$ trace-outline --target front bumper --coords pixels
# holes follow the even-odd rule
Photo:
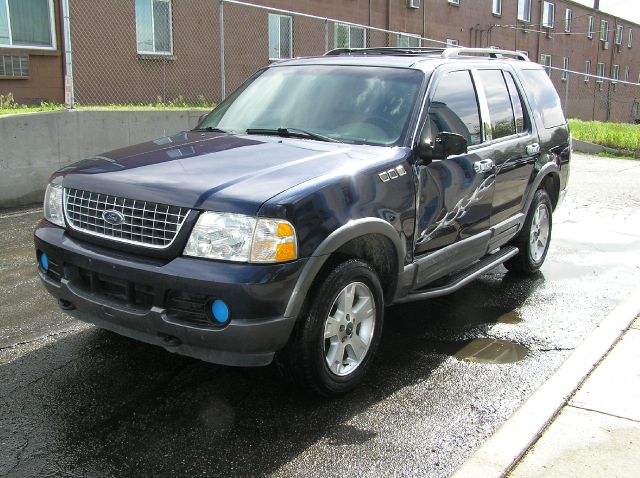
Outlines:
[[[161,346],[169,351],[224,365],[252,366],[267,365],[272,361],[274,354],[286,344],[294,325],[295,318],[284,318],[284,312],[294,287],[306,260],[302,259],[291,263],[268,265],[235,264],[180,257],[169,261],[140,257],[73,239],[61,229],[43,220],[35,230],[35,244],[38,251],[45,252],[60,274],[55,275],[38,267],[39,276],[50,293],[59,300],[65,311],[75,318],[141,341]],[[222,299],[228,304],[231,311],[231,321],[223,327],[214,323],[190,322],[171,309],[169,301],[176,293]],[[125,289],[136,291],[143,290],[147,303],[122,299],[105,285],[105,293],[94,285],[104,278],[124,284]],[[90,289],[78,278],[82,275],[92,277]]]

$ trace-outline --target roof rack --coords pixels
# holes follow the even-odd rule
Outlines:
[[[324,56],[333,56],[357,54],[358,55],[385,55],[408,56],[421,56],[438,54],[440,57],[449,59],[464,56],[484,56],[496,59],[513,58],[522,61],[531,61],[526,54],[514,51],[489,48],[475,48],[453,47],[445,48],[423,47],[375,47],[371,48],[339,48],[328,51]]]

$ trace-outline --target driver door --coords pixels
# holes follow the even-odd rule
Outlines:
[[[495,180],[495,171],[489,149],[483,145],[486,129],[483,124],[478,93],[483,94],[471,69],[446,70],[437,72],[430,90],[427,114],[424,120],[425,127],[429,128],[432,141],[438,133],[446,131],[462,135],[468,142],[468,153],[416,165],[419,182],[415,244],[414,254],[418,267],[418,285],[424,285],[486,255],[490,233],[489,229]]]

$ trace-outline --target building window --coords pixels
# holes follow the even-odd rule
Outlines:
[[[397,47],[404,48],[413,48],[421,46],[421,41],[420,37],[418,37],[407,35],[398,34],[396,42]]]
[[[588,21],[588,26],[587,37],[590,39],[594,38],[593,37],[594,31],[594,18],[593,16],[589,16]]]
[[[612,68],[612,70],[611,75],[613,80],[619,80],[619,74],[620,66],[616,64],[614,64]]]
[[[269,40],[269,60],[278,60],[292,57],[292,17],[283,15],[269,14],[268,18]]]
[[[592,65],[590,60],[586,60],[585,63],[585,75],[584,80],[587,84],[590,80],[590,76],[587,75],[591,75],[591,65]]]
[[[565,12],[565,32],[571,32],[572,16],[572,10],[568,8],[567,8]]]
[[[53,0],[0,0],[0,46],[7,47],[42,49],[56,49],[54,19]]]
[[[0,55],[0,77],[29,78],[29,59],[27,55],[22,56],[8,55]]]
[[[544,65],[545,68],[544,68],[548,76],[551,77],[552,71],[551,66],[552,68],[552,59],[551,55],[545,54],[541,54],[540,57],[540,64]]]
[[[517,20],[521,21],[529,23],[531,20],[531,0],[518,0]]]
[[[561,76],[562,81],[567,81],[568,79],[569,62],[569,58],[567,57],[563,57],[563,65],[562,78]]]
[[[459,6],[460,0],[448,0],[448,3],[451,5]]]
[[[502,0],[493,0],[492,3],[492,11],[493,15],[500,16],[502,15]]]
[[[624,80],[625,82],[629,82],[630,78],[630,68],[628,65],[625,67]]]
[[[459,46],[459,43],[457,39],[449,39],[449,37],[446,41],[446,46],[449,47],[455,47]]]
[[[615,42],[616,45],[621,45],[623,40],[623,37],[624,27],[620,25],[616,25]]]
[[[419,9],[420,7],[420,0],[409,0],[408,7],[410,8]]]
[[[543,4],[543,11],[542,26],[548,28],[553,28],[555,19],[555,6],[553,3],[544,1]]]
[[[604,41],[608,41],[609,29],[609,22],[606,20],[601,20],[600,36],[600,40]]]
[[[633,30],[631,29],[629,29],[628,36],[628,48],[632,48],[633,40]]]
[[[598,63],[597,65],[597,69],[596,73],[598,78],[597,78],[596,82],[599,83],[603,83],[603,79],[605,75],[605,70],[606,66],[605,63]]]
[[[143,54],[148,54],[169,55],[173,53],[172,36],[172,23],[171,0],[136,0],[136,22],[137,52]]]
[[[516,50],[517,53],[523,54],[528,57],[529,57],[529,52],[524,50]]]
[[[336,23],[334,31],[334,43],[336,48],[364,48],[366,45],[366,32],[364,28],[351,25]]]

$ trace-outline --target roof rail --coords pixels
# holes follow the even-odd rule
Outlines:
[[[355,54],[358,55],[388,55],[411,56],[418,56],[428,54],[437,54],[444,58],[456,58],[462,56],[486,56],[490,58],[502,59],[507,58],[514,58],[521,61],[530,61],[527,55],[515,51],[487,48],[476,48],[454,47],[443,48],[431,47],[371,47],[369,48],[336,48],[325,53],[325,56],[334,56]]]
[[[442,54],[446,48],[419,47],[370,47],[368,48],[339,48],[333,49],[325,53],[325,56],[336,56],[345,54],[378,55],[408,55],[406,56],[421,55],[431,53],[438,53]]]
[[[454,47],[452,48],[446,48],[442,53],[442,58],[456,58],[460,56],[487,56],[491,58],[499,58],[512,57],[522,61],[530,61],[529,57],[523,53],[507,50],[488,48],[474,48]]]

